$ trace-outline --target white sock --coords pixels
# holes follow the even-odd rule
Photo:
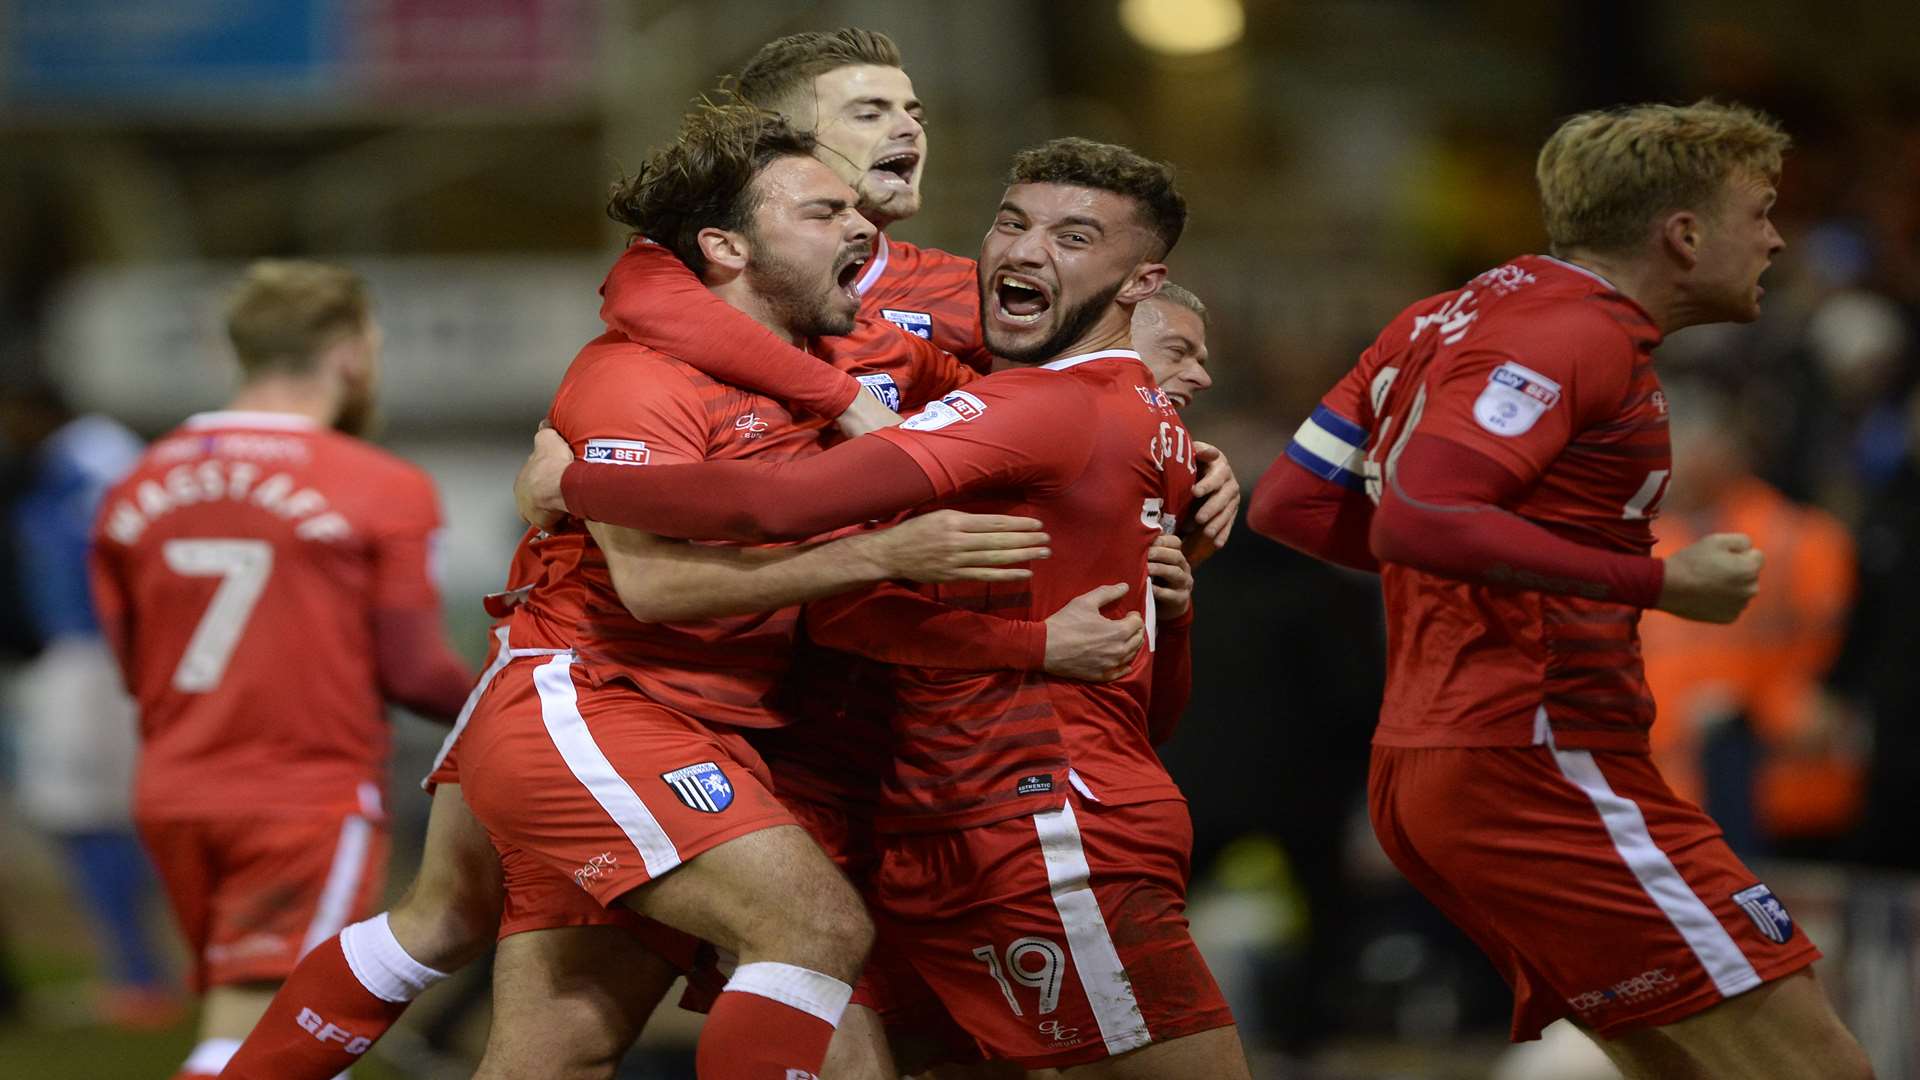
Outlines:
[[[354,975],[371,994],[393,1003],[408,1003],[427,988],[449,977],[448,973],[441,972],[421,964],[408,954],[394,936],[389,926],[388,913],[383,912],[368,920],[348,926],[340,932],[342,950]]]
[[[831,976],[794,965],[775,962],[755,962],[738,966],[723,988],[723,992],[740,992],[756,994],[810,1014],[836,1028],[851,998],[852,986]]]
[[[216,1075],[223,1070],[241,1046],[241,1040],[225,1038],[214,1038],[202,1041],[193,1049],[182,1068],[183,1072]]]

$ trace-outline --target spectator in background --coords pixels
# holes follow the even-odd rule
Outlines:
[[[1857,528],[1860,556],[1860,596],[1847,629],[1844,647],[1829,684],[1863,716],[1872,736],[1862,819],[1849,855],[1854,861],[1920,871],[1920,737],[1920,663],[1915,662],[1920,639],[1915,613],[1920,611],[1920,391],[1908,398],[1906,453],[1891,477],[1872,494]]]
[[[141,440],[115,421],[100,415],[75,416],[50,386],[23,387],[0,404],[4,435],[26,459],[24,483],[8,514],[18,550],[16,579],[20,606],[41,650],[16,683],[19,800],[25,816],[59,845],[96,923],[107,961],[109,986],[98,1005],[107,1021],[129,1026],[164,1026],[179,1018],[182,1007],[167,986],[143,922],[155,882],[131,825],[130,798],[136,746],[136,718],[97,622],[89,595],[87,563],[88,533],[103,492],[129,470],[142,450]]]
[[[1705,806],[1738,852],[1828,855],[1858,820],[1863,772],[1857,744],[1841,711],[1831,705],[1820,686],[1835,658],[1855,590],[1854,543],[1839,520],[1817,508],[1796,504],[1755,475],[1733,399],[1705,385],[1669,382],[1674,473],[1654,530],[1657,557],[1666,557],[1711,533],[1747,534],[1767,560],[1761,588],[1741,619],[1729,625],[1694,625],[1659,611],[1647,613],[1641,629],[1648,682],[1661,709],[1651,740],[1663,774],[1677,792]]]

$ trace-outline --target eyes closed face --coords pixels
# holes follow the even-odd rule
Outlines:
[[[750,234],[758,288],[771,294],[782,308],[794,313],[794,329],[804,335],[848,333],[861,300],[853,287],[870,253],[875,228],[854,208],[854,192],[824,164],[811,158],[791,157],[770,163],[756,180],[760,198]]]
[[[920,208],[920,181],[927,150],[922,108],[903,69],[874,65],[853,65],[822,74],[814,81],[814,135],[820,146],[816,154],[858,193],[860,211],[880,227],[911,216]]]
[[[979,261],[983,325],[988,347],[997,355],[1026,363],[1052,359],[1094,325],[1141,262],[1149,240],[1138,220],[1138,209],[1133,200],[1113,192],[1062,184],[1018,184],[1008,189],[983,244]]]

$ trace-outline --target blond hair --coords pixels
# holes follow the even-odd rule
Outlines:
[[[259,260],[249,266],[228,297],[225,308],[225,327],[244,374],[249,378],[268,373],[304,374],[310,372],[317,357],[326,347],[351,334],[364,332],[370,327],[371,303],[363,280],[352,271],[331,264],[300,260]]]
[[[1543,145],[1535,169],[1551,250],[1557,253],[1577,248],[1603,252],[1626,250],[1639,244],[1659,215],[1681,209],[1712,212],[1728,180],[1748,172],[1777,181],[1789,139],[1773,119],[1753,108],[1704,99],[1691,105],[1642,104],[1583,113],[1567,119]]]
[[[1204,328],[1210,325],[1210,315],[1204,302],[1190,290],[1174,282],[1164,282],[1159,289],[1148,299],[1165,301],[1190,311],[1199,317]]]

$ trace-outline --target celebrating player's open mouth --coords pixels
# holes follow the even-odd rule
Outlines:
[[[990,307],[993,318],[1016,326],[1027,327],[1037,323],[1052,309],[1052,294],[1045,284],[1031,277],[1001,270],[994,275]]]
[[[835,280],[839,290],[857,306],[860,300],[857,284],[870,255],[870,247],[864,243],[847,247],[842,252],[835,265]]]
[[[919,151],[910,148],[888,152],[876,158],[867,173],[869,188],[911,190],[916,187],[922,155]]]

